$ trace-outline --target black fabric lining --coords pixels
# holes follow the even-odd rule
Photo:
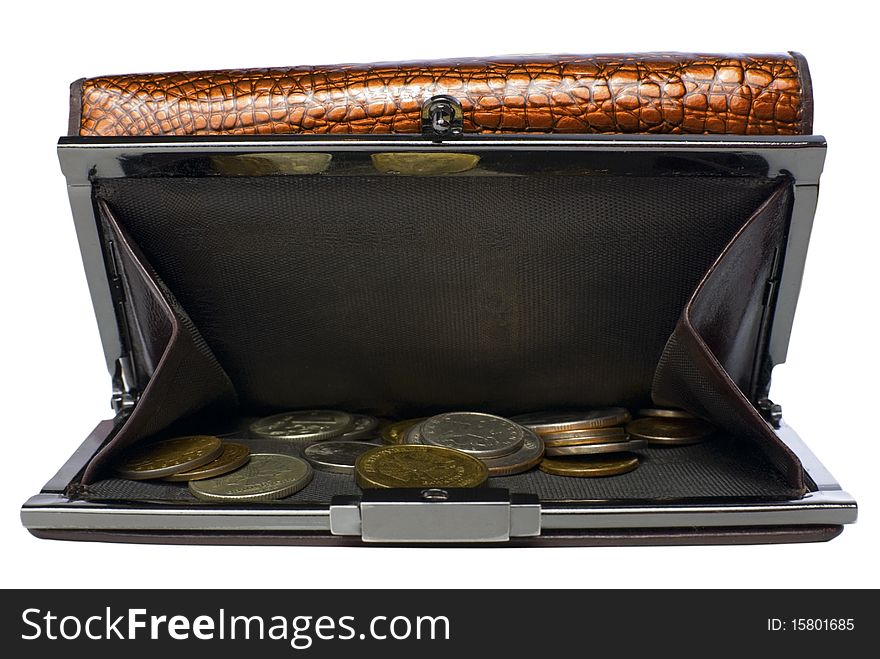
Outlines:
[[[505,413],[528,409],[618,404],[636,406],[648,403],[654,370],[687,298],[722,248],[778,183],[764,179],[535,176],[531,177],[356,177],[340,179],[309,177],[118,179],[99,181],[95,186],[198,328],[234,384],[245,412],[263,413],[290,408],[333,407],[404,417],[451,409],[476,409]]]

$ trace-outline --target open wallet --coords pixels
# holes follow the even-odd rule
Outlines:
[[[58,148],[113,390],[113,419],[100,422],[55,476],[21,508],[22,523],[37,537],[74,540],[222,544],[349,544],[634,545],[804,542],[830,540],[856,518],[857,506],[788,425],[769,395],[772,368],[785,360],[825,155],[825,138],[812,134],[812,92],[806,60],[798,54],[666,54],[526,56],[440,61],[110,76],[79,80],[72,85],[70,125]],[[636,470],[597,477],[551,473],[536,462],[514,474],[491,473],[480,487],[365,487],[350,474],[317,469],[302,488],[267,500],[204,500],[185,482],[125,477],[117,467],[125,455],[171,437],[200,436],[234,439],[252,452],[303,457],[304,443],[250,433],[256,419],[291,411],[330,410],[379,418],[384,425],[461,411],[505,417],[584,414],[621,407],[633,418],[656,407],[712,427],[704,442],[641,442]]]

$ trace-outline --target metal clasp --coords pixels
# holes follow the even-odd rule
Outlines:
[[[435,140],[461,135],[463,131],[463,112],[461,104],[456,98],[448,95],[438,95],[432,97],[425,102],[422,108],[422,134]]]
[[[782,406],[773,402],[773,401],[768,398],[762,398],[757,403],[757,408],[759,412],[774,428],[778,429],[780,426],[782,418]]]
[[[361,497],[333,497],[330,508],[330,532],[335,535],[359,535],[364,542],[377,543],[487,543],[504,542],[514,537],[538,536],[541,529],[541,508],[537,496],[512,494],[508,490],[492,488],[462,489],[430,488],[429,489],[365,490]]]

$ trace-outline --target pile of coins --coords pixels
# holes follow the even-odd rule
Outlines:
[[[352,475],[360,488],[410,488],[479,487],[489,478],[519,474],[537,467],[545,473],[569,477],[609,477],[636,470],[642,458],[635,452],[647,446],[677,446],[701,442],[715,431],[710,424],[680,409],[639,409],[635,419],[622,406],[585,411],[527,413],[510,419],[480,412],[451,412],[428,417],[382,423],[374,417],[333,410],[306,410],[278,414],[255,421],[248,429],[251,437],[295,444],[302,458],[278,453],[250,454],[246,445],[203,435],[176,438],[139,446],[127,452],[116,466],[117,476],[134,480],[155,479],[186,483],[193,495],[203,501],[252,502],[278,499],[296,493],[310,483],[315,470]]]
[[[193,495],[202,500],[212,501],[257,502],[285,497],[297,492],[309,483],[313,474],[311,466],[302,459],[280,454],[251,454],[245,445],[235,442],[223,442],[215,436],[198,435],[181,437],[147,444],[128,451],[116,465],[116,475],[131,480],[162,480],[172,482],[186,482]]]

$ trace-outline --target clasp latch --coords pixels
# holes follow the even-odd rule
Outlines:
[[[377,543],[485,543],[504,542],[515,537],[539,536],[541,527],[541,506],[535,495],[512,494],[505,489],[489,488],[460,489],[428,488],[427,489],[365,490],[360,497],[334,497],[330,507],[330,524],[333,535],[359,535],[364,542]]]
[[[447,95],[438,95],[432,97],[425,102],[422,108],[422,134],[434,140],[439,140],[450,137],[461,135],[463,131],[463,110],[460,102],[454,97]]]

